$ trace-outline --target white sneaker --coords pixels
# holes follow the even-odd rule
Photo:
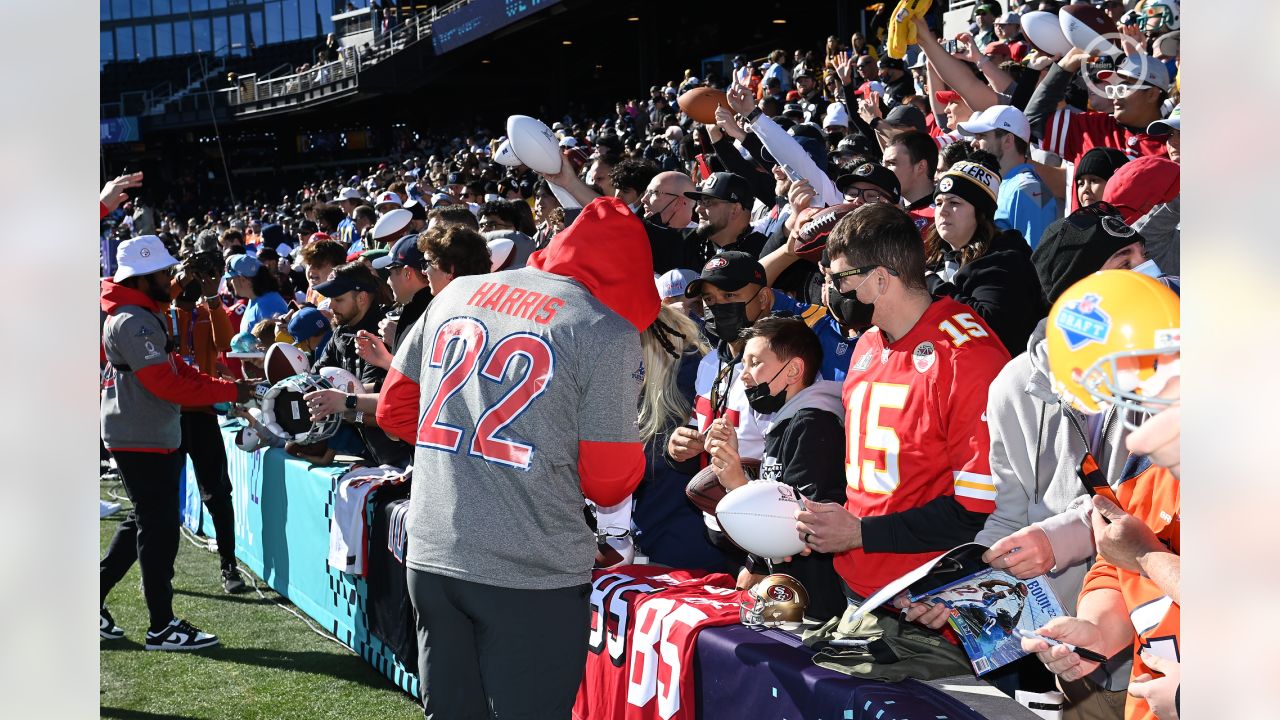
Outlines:
[[[123,629],[115,625],[112,617],[104,604],[100,608],[100,638],[106,640],[115,640],[123,638],[125,634]]]
[[[148,632],[146,637],[145,650],[180,651],[198,650],[218,645],[219,641],[215,635],[206,633],[195,627],[186,621],[174,618],[166,628],[159,632]]]
[[[107,517],[119,511],[122,506],[118,503],[100,500],[100,519]]]

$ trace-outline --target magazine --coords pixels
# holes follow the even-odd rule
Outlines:
[[[858,614],[865,614],[903,592],[913,601],[941,602],[950,608],[949,623],[961,640],[975,673],[981,676],[1028,654],[1021,649],[1021,640],[1014,635],[1014,628],[1032,633],[1053,618],[1067,615],[1044,575],[1020,581],[1007,572],[989,567],[979,559],[988,547],[975,543],[969,543],[955,548],[911,571],[883,588],[858,609]]]

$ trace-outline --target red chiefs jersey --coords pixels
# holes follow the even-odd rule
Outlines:
[[[1011,357],[1002,344],[971,308],[948,297],[935,300],[905,337],[886,345],[883,333],[874,327],[860,338],[843,389],[848,439],[846,447],[847,509],[859,517],[883,516],[919,507],[943,495],[952,495],[967,511],[992,513],[997,494],[988,464],[989,438],[985,415],[989,385]],[[855,592],[867,598],[893,580],[941,553],[873,553],[857,547],[836,556],[835,569]]]
[[[1056,111],[1045,123],[1045,136],[1041,144],[1042,149],[1059,155],[1065,160],[1074,164],[1089,150],[1095,147],[1106,147],[1124,151],[1131,159],[1143,156],[1168,157],[1165,137],[1148,135],[1144,132],[1135,133],[1116,122],[1111,114],[1099,112],[1073,112],[1063,108]]]
[[[1166,659],[1180,661],[1180,607],[1151,580],[1139,573],[1121,569],[1099,557],[1086,575],[1080,598],[1094,591],[1113,590],[1121,593],[1135,631],[1132,678],[1148,672],[1155,678],[1162,675],[1143,664],[1140,654],[1144,650]],[[1172,552],[1180,554],[1180,482],[1166,469],[1151,465],[1144,457],[1126,476],[1115,492],[1121,506],[1128,513],[1143,521]],[[1126,701],[1125,720],[1152,720],[1156,717],[1145,699],[1129,696]]]
[[[733,578],[726,574],[643,566],[627,566],[594,572],[591,597],[591,626],[586,666],[573,711],[574,720],[640,720],[652,718],[693,720],[695,709],[693,666],[695,643],[700,628],[738,623],[740,594]]]

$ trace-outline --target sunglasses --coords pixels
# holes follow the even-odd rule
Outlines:
[[[1141,90],[1151,89],[1151,86],[1143,85],[1116,84],[1103,86],[1103,94],[1108,99],[1123,99]]]

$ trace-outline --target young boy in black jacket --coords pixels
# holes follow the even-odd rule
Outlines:
[[[774,413],[765,435],[765,448],[760,469],[760,479],[786,483],[814,502],[845,502],[843,410],[839,382],[817,379],[823,356],[820,340],[801,319],[790,317],[767,317],[744,331],[743,379],[748,385],[746,395],[755,413]],[[786,563],[774,563],[772,572],[785,573],[797,578],[808,591],[810,603],[805,615],[823,621],[843,613],[846,603],[839,577],[833,567],[833,555],[815,552]],[[748,483],[737,452],[736,436],[732,426],[718,419],[709,430],[708,450],[722,486],[731,491]],[[738,587],[750,587],[771,572],[763,559],[751,555],[739,576]]]

